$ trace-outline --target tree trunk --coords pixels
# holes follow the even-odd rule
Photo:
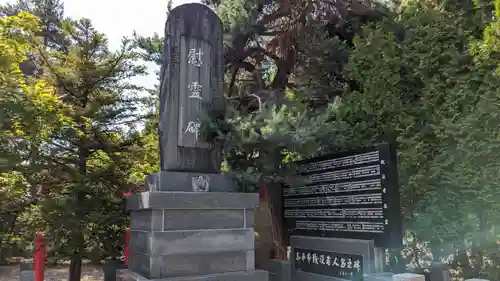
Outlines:
[[[283,211],[282,200],[282,195],[281,191],[282,187],[280,183],[273,183],[266,185],[264,185],[260,188],[267,188],[268,199],[267,201],[272,223],[272,232],[275,254],[273,258],[281,260],[287,260],[287,251],[286,246],[284,243],[284,239],[283,226],[283,222],[280,215]]]
[[[82,262],[81,254],[79,253],[74,253],[74,254],[71,258],[69,272],[69,281],[79,281],[81,280]]]
[[[83,237],[82,230],[78,227],[72,230],[74,234],[72,238],[75,243],[71,243],[75,246],[75,252],[71,258],[69,272],[69,281],[81,281],[82,261],[82,249],[84,249],[85,238]],[[84,146],[83,140],[80,145],[79,153],[78,166],[81,179],[85,179],[86,173],[86,161],[89,154],[88,150]],[[82,201],[82,197],[81,190],[77,190],[77,192],[74,196],[74,200],[75,204],[80,204]],[[78,209],[77,209],[75,213],[76,218],[82,217]],[[86,183],[82,180],[80,182],[80,189]]]

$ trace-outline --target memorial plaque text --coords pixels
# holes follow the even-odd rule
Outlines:
[[[308,249],[294,248],[294,269],[300,271],[332,277],[344,280],[348,280],[359,281],[363,280],[363,256],[354,254],[340,253],[326,251],[312,250]]]
[[[402,242],[402,237],[396,155],[395,151],[391,145],[384,143],[373,147],[310,159],[298,163],[298,176],[294,184],[285,187],[283,192],[284,202],[284,215],[286,227],[291,235],[361,239],[374,241],[377,247],[398,247]]]

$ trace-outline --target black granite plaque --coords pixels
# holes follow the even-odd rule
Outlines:
[[[376,246],[383,247],[400,247],[402,242],[402,233],[396,152],[391,144],[383,143],[376,146],[319,157],[298,162],[297,179],[283,189],[285,226],[290,235],[296,235],[320,237],[350,238],[355,239],[374,240]]]
[[[294,269],[300,271],[332,277],[344,280],[348,280],[359,281],[363,280],[363,256],[354,254],[332,252],[297,248],[293,248],[294,258]]]

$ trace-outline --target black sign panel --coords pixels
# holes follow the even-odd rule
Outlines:
[[[327,276],[347,280],[359,281],[363,280],[363,256],[352,254],[340,253],[306,249],[294,248],[294,253],[295,257],[294,266],[295,270]]]
[[[295,183],[285,187],[283,191],[284,203],[283,201],[285,223],[290,235],[296,235],[320,237],[350,238],[355,239],[374,240],[376,246],[394,248],[402,245],[402,233],[396,152],[387,142],[376,146],[332,155],[324,156],[298,162],[298,177],[292,181]]]

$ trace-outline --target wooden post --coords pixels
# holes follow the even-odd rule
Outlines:
[[[203,119],[208,117],[210,111],[223,97],[223,63],[222,24],[217,15],[207,6],[196,3],[191,3],[176,7],[169,14],[165,28],[164,55],[164,62],[161,71],[160,106],[159,139],[161,157],[161,171],[194,172],[216,174],[220,173],[221,155],[220,146],[208,140],[206,136],[202,135],[201,125]]]
[[[129,246],[130,238],[130,230],[128,229],[125,234],[125,240],[124,257],[124,264],[127,265],[128,265],[128,261],[130,252]]]
[[[39,233],[36,234],[35,242],[34,263],[35,277],[35,281],[44,281],[44,274],[45,264],[46,252],[45,243],[44,239],[43,234]]]

